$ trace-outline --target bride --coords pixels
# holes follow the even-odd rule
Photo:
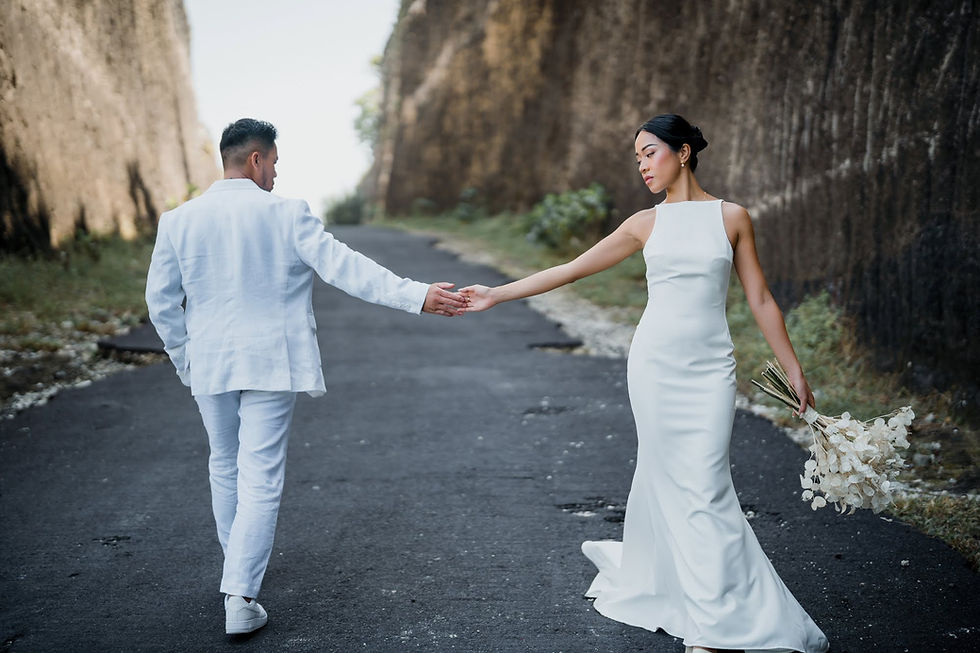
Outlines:
[[[628,361],[629,394],[638,434],[636,468],[627,504],[622,542],[585,542],[581,549],[599,570],[587,593],[600,613],[620,622],[652,630],[661,629],[683,639],[689,653],[729,650],[822,653],[830,648],[826,638],[779,578],[741,512],[730,474],[729,447],[735,408],[735,365],[725,310],[730,271],[733,263],[758,326],[802,399],[797,413],[815,402],[759,263],[751,220],[744,207],[710,196],[695,178],[699,152],[708,146],[700,131],[678,115],[664,114],[645,122],[635,134],[636,163],[645,185],[653,193],[667,192],[664,202],[630,216],[615,231],[574,260],[494,288],[476,285],[460,290],[469,300],[467,312],[483,311],[499,303],[542,293],[611,267],[640,250],[647,264],[648,302],[632,341]]]

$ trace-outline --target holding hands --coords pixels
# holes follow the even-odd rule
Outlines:
[[[460,290],[459,294],[465,298],[468,303],[463,312],[478,312],[486,310],[499,303],[492,295],[494,289],[483,285],[472,285]]]
[[[459,293],[449,291],[456,285],[450,282],[438,282],[430,285],[422,308],[423,312],[441,315],[449,317],[462,315],[467,305],[467,299]]]
[[[450,282],[438,282],[430,285],[422,310],[429,313],[451,317],[460,316],[468,312],[477,312],[484,311],[503,301],[494,296],[495,289],[482,285],[472,285],[455,292],[449,291],[456,285]]]

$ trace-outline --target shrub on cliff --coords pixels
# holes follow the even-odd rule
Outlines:
[[[603,187],[596,182],[586,188],[557,194],[549,194],[527,214],[526,228],[528,240],[541,244],[553,250],[563,250],[580,249],[589,245],[596,241],[600,235],[603,224],[609,215],[611,206],[611,198]]]
[[[366,217],[366,204],[364,198],[359,193],[355,191],[331,203],[326,210],[324,215],[324,219],[327,224],[349,225],[362,223]]]
[[[478,219],[485,217],[486,213],[481,203],[480,198],[479,190],[472,187],[467,187],[460,192],[459,201],[455,208],[452,209],[451,214],[454,218],[464,223],[471,223]]]

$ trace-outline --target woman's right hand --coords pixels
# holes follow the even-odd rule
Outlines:
[[[809,406],[815,408],[815,398],[801,369],[795,373],[788,375],[790,382],[800,399],[800,406],[793,412],[801,418]]]
[[[465,312],[479,312],[489,309],[497,303],[492,296],[492,288],[481,285],[472,285],[461,289],[457,292],[469,300],[467,306],[462,310]]]

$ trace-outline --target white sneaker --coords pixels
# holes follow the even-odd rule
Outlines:
[[[242,634],[252,632],[266,625],[268,618],[267,611],[255,600],[248,602],[241,596],[226,595],[224,602],[226,614],[226,634]]]

